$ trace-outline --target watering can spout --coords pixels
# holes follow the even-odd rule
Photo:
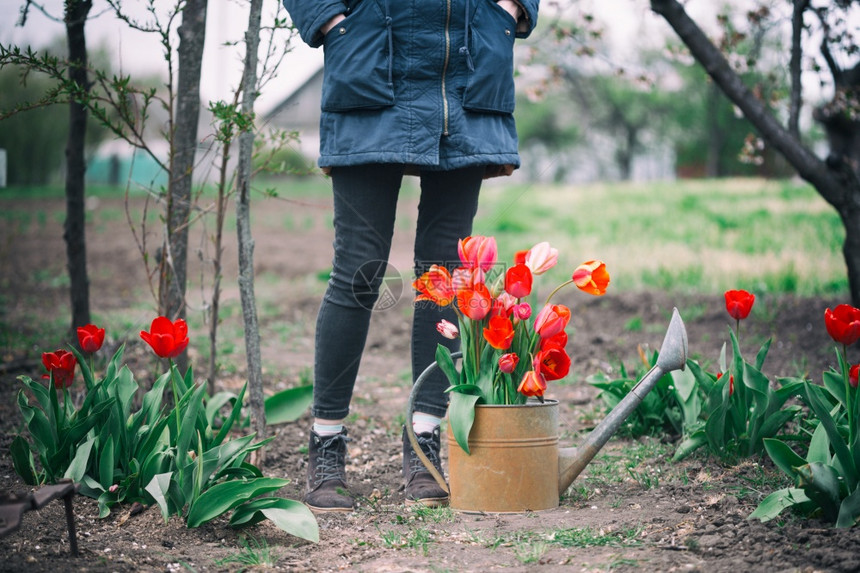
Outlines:
[[[588,436],[579,448],[563,448],[559,450],[559,495],[563,494],[576,478],[656,384],[660,378],[671,371],[684,369],[687,357],[687,333],[677,308],[674,308],[671,320],[659,352],[657,363],[637,383],[624,398]]]

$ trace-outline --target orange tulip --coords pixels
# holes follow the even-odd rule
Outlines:
[[[460,290],[457,294],[457,306],[461,313],[472,320],[480,320],[486,317],[492,307],[492,299],[488,289],[484,284],[477,284],[472,287]]]
[[[610,276],[603,262],[598,260],[592,260],[582,264],[573,272],[572,279],[578,288],[585,292],[596,296],[600,296],[604,295],[610,282]]]
[[[544,379],[541,374],[533,370],[526,372],[519,385],[517,391],[526,396],[542,396],[547,387],[546,381]]]
[[[419,293],[415,299],[416,302],[425,300],[430,301],[442,307],[449,305],[453,300],[455,296],[452,280],[452,276],[446,267],[436,265],[432,265],[430,269],[413,282],[413,288]]]

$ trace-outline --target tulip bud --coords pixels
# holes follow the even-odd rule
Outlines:
[[[459,336],[459,332],[458,327],[449,321],[442,319],[436,326],[437,331],[444,337],[451,340],[455,339]]]

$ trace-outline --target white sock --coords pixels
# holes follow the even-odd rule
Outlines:
[[[343,424],[337,424],[327,425],[315,423],[313,425],[313,431],[322,437],[325,436],[331,436],[337,434],[341,432],[343,428]]]
[[[432,433],[434,431],[441,425],[442,418],[419,412],[415,412],[413,415],[413,423],[412,421],[413,429],[416,434]]]

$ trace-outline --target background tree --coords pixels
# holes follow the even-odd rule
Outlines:
[[[174,320],[186,316],[185,300],[187,277],[188,232],[192,200],[192,178],[197,147],[200,106],[200,81],[206,24],[207,0],[186,0],[182,9],[182,23],[178,29],[180,41],[178,49],[178,72],[175,114],[172,118],[172,139],[167,200],[167,219],[166,256],[168,264],[163,267],[159,304],[160,312]],[[187,354],[183,354],[182,362],[187,366]]]
[[[817,30],[823,34],[819,56],[826,61],[834,90],[832,100],[815,114],[818,119],[831,118],[825,125],[831,149],[826,160],[817,157],[800,138],[793,128],[783,125],[778,117],[731,66],[726,56],[708,37],[677,0],[650,0],[651,9],[664,18],[700,65],[706,70],[713,80],[756,128],[764,141],[784,156],[802,178],[810,183],[818,192],[840,214],[846,233],[843,252],[846,263],[850,293],[853,305],[860,305],[860,164],[857,160],[860,140],[857,136],[858,122],[858,84],[852,71],[858,69],[856,41],[844,25],[847,20],[845,11],[853,7],[855,0],[840,0],[815,9],[814,16],[820,25]],[[806,31],[815,23],[808,20],[811,3],[804,0],[793,0],[792,26],[792,42],[798,42],[805,34],[797,32],[799,26]],[[746,14],[755,26],[771,14],[766,7]],[[796,109],[801,93],[800,78],[793,75],[791,91]],[[838,65],[833,52],[838,46],[842,57],[854,60],[853,65]],[[803,43],[793,43],[791,49],[794,62],[804,51]]]
[[[244,129],[239,136],[240,151],[237,172],[237,230],[239,249],[239,285],[242,305],[248,373],[250,406],[258,439],[266,438],[266,421],[263,389],[260,338],[255,296],[253,255],[254,243],[251,233],[250,208],[250,187],[254,137],[254,129]],[[251,0],[248,26],[245,36],[246,51],[242,84],[242,113],[247,117],[253,118],[258,85],[257,72],[262,0]]]

